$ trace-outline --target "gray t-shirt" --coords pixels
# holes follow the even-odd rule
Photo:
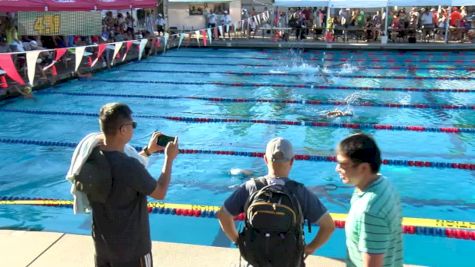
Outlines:
[[[327,213],[327,209],[325,207],[315,195],[304,186],[300,186],[295,193],[301,207],[304,218],[312,223],[317,223],[323,215]],[[224,209],[230,214],[234,216],[244,212],[244,207],[247,200],[250,195],[257,190],[255,181],[252,179],[241,185],[231,196],[229,196],[224,203]],[[290,179],[286,178],[275,178],[265,177],[269,185],[283,185]]]
[[[105,204],[91,202],[93,217],[93,236],[97,257],[113,262],[116,261],[127,261],[134,260],[142,256],[151,251],[151,243],[149,225],[149,220],[147,206],[147,195],[150,195],[156,187],[156,182],[141,163],[137,159],[129,157],[125,154],[117,151],[103,151],[110,164],[112,175],[112,185],[111,192]]]

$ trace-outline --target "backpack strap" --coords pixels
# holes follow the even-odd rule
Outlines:
[[[258,191],[264,187],[268,185],[267,180],[266,181],[265,177],[260,177],[258,178],[254,178],[253,180],[255,184],[256,188],[256,189],[253,193],[249,195],[244,205],[243,210],[245,214],[253,198]]]
[[[297,190],[302,187],[304,187],[305,186],[301,183],[289,179],[284,185],[292,196],[292,201],[297,202],[295,203],[298,208],[299,214],[299,224],[303,224],[304,223],[304,219],[302,209],[299,201],[297,197]]]
[[[267,179],[264,177],[261,177],[253,179],[254,182],[256,186],[256,191],[257,191],[268,185]]]

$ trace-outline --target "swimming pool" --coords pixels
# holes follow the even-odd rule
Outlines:
[[[15,99],[0,102],[0,161],[0,196],[37,197],[59,199],[71,199],[68,182],[64,180],[73,149],[67,146],[48,145],[37,141],[76,143],[89,132],[98,130],[96,113],[105,102],[120,101],[130,105],[138,124],[132,144],[140,147],[146,143],[152,130],[157,129],[167,134],[180,136],[180,147],[184,149],[242,152],[262,152],[268,140],[278,135],[291,139],[298,154],[332,156],[335,145],[348,134],[362,130],[375,136],[386,160],[411,160],[444,163],[474,163],[475,149],[475,116],[473,107],[475,103],[475,73],[473,67],[474,52],[365,52],[331,51],[200,49],[189,48],[169,51],[161,56],[122,66],[111,71],[97,74],[90,80],[75,80],[37,92],[36,99]],[[403,216],[466,221],[475,221],[475,171],[461,168],[435,168],[388,164],[382,167],[382,171],[399,189],[402,198]],[[176,161],[171,185],[166,202],[211,205],[219,205],[245,178],[228,174],[231,168],[252,169],[258,176],[266,173],[262,158],[197,153],[180,155]],[[43,230],[85,234],[90,232],[89,216],[72,214],[72,210],[46,207],[0,205],[0,228]],[[435,266],[470,266],[475,244],[472,240],[462,240],[420,235],[404,235],[405,263]],[[221,246],[232,246],[219,229],[218,220],[150,214],[153,240]],[[352,189],[343,186],[334,170],[336,163],[320,160],[296,161],[291,177],[311,187],[332,213],[347,213]],[[317,253],[322,256],[345,258],[344,233],[338,229],[329,242]],[[321,114],[336,107],[353,112],[353,117],[327,119]],[[156,177],[161,171],[162,155],[155,155],[151,162],[150,171]],[[4,140],[31,141],[5,143]],[[392,126],[388,130],[375,125]],[[455,128],[459,133],[448,133]]]

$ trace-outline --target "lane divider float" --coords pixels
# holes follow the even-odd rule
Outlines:
[[[290,76],[299,77],[303,75],[308,75],[308,73],[283,73],[261,72],[245,72],[223,71],[186,71],[164,70],[155,70],[136,69],[132,70],[121,70],[127,72],[137,72],[144,73],[142,72],[153,73],[167,73],[190,74],[220,74],[224,75],[247,76]],[[394,76],[362,75],[340,74],[333,74],[327,74],[332,77],[348,78],[361,79],[359,78],[370,79],[385,79],[408,80],[475,80],[475,77],[465,77],[437,76],[433,77],[423,76]]]
[[[382,165],[403,166],[426,168],[456,169],[465,170],[475,170],[475,164],[471,163],[440,162],[412,160],[384,159],[382,161]],[[189,149],[179,149],[180,154],[204,154],[211,155],[234,156],[238,156],[260,158],[264,156],[263,152],[230,151],[222,150],[211,150]],[[0,143],[11,144],[33,145],[49,147],[64,147],[75,148],[78,144],[72,142],[52,141],[32,140],[18,139],[0,138]],[[336,162],[336,156],[298,154],[295,156],[295,160],[324,162]],[[135,147],[137,151],[141,151],[142,147],[139,146]]]
[[[360,69],[393,70],[405,70],[403,71],[412,70],[435,70],[454,71],[458,70],[465,71],[475,71],[475,67],[468,66],[464,67],[458,66],[446,66],[436,67],[438,66],[428,67],[407,65],[389,66],[375,66],[377,65],[365,66],[356,65],[351,67]],[[218,63],[212,62],[208,63],[192,62],[172,62],[150,61],[141,61],[136,64],[152,64],[173,65],[177,65],[216,66],[227,66],[250,67],[270,67],[281,68],[284,66],[273,64],[261,64],[231,63]],[[341,65],[326,65],[325,68],[330,69],[341,69]]]
[[[402,221],[402,230],[404,234],[419,235],[426,235],[443,237],[470,240],[475,241],[475,222],[420,218],[404,217]],[[220,208],[219,206],[188,204],[177,204],[161,202],[148,202],[148,212],[155,214],[163,214],[181,216],[209,218],[216,218],[216,213]],[[74,202],[70,200],[63,200],[39,198],[19,197],[8,197],[4,196],[0,198],[0,205],[26,205],[39,206],[56,207],[71,208]],[[330,213],[337,228],[344,228],[347,214],[337,213]],[[244,214],[243,213],[233,218],[237,221],[241,221],[245,219]]]
[[[248,83],[236,82],[232,83],[211,81],[209,82],[200,82],[166,81],[140,80],[133,80],[103,79],[93,78],[86,81],[96,81],[114,83],[129,83],[152,84],[162,84],[185,85],[210,85],[234,87],[263,87],[286,88],[310,89],[333,90],[350,90],[373,91],[383,91],[406,92],[434,92],[457,93],[475,93],[475,89],[453,88],[444,89],[442,88],[408,88],[386,87],[358,87],[352,86],[328,85],[320,85],[312,83],[302,84],[293,84],[271,83]]]
[[[65,95],[75,96],[114,97],[134,98],[147,99],[162,99],[166,100],[173,99],[181,99],[198,100],[216,102],[261,103],[297,104],[308,105],[325,105],[344,106],[349,105],[353,106],[372,107],[397,108],[426,109],[439,109],[468,110],[475,109],[475,105],[436,104],[432,104],[416,103],[412,104],[394,103],[374,103],[370,102],[348,103],[345,101],[319,100],[314,100],[310,99],[306,100],[290,99],[253,98],[228,98],[199,96],[178,96],[156,95],[127,94],[97,93],[68,92],[50,91],[41,91],[40,94]]]
[[[303,60],[315,61],[336,62],[360,62],[399,63],[403,62],[406,63],[415,63],[419,64],[424,63],[454,63],[459,64],[464,63],[475,64],[475,60],[463,58],[464,59],[448,60],[424,59],[400,59],[390,58],[388,59],[382,58],[322,58],[303,58]],[[296,59],[291,57],[251,57],[229,56],[199,56],[198,60],[199,59],[233,59],[256,60],[282,61]],[[161,58],[190,58],[190,55],[172,55],[168,54],[166,55],[162,55]]]
[[[421,132],[456,133],[475,133],[475,128],[443,127],[433,127],[413,125],[400,125],[384,124],[362,123],[338,123],[322,121],[302,120],[276,120],[254,119],[221,118],[188,117],[136,114],[133,116],[137,118],[156,119],[162,119],[174,121],[179,121],[189,123],[244,123],[261,124],[278,125],[301,126],[315,127],[334,128],[357,129],[386,130],[384,131],[406,131]],[[70,112],[34,110],[4,109],[0,109],[0,112],[19,113],[39,115],[72,116],[76,116],[97,117],[97,113],[79,112]]]

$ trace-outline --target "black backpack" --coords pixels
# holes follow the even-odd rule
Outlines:
[[[299,202],[295,195],[297,188],[304,185],[290,180],[283,185],[268,185],[264,177],[258,179],[254,179],[257,189],[248,199],[244,208],[245,218],[245,224],[243,230],[239,233],[238,244],[241,256],[250,264],[255,267],[299,267],[304,266],[304,251],[303,222],[303,216]]]

